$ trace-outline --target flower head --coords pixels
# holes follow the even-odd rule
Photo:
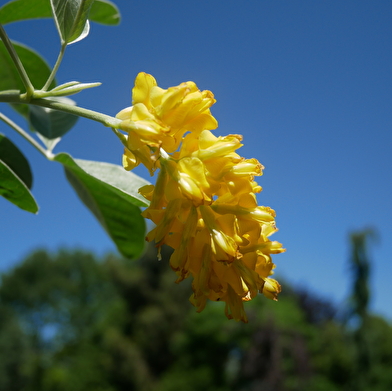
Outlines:
[[[147,241],[154,241],[159,249],[165,243],[174,249],[169,263],[178,276],[177,283],[188,277],[193,277],[191,303],[201,312],[208,300],[225,301],[227,318],[247,321],[243,303],[252,299],[259,293],[275,301],[281,289],[279,283],[270,277],[275,266],[270,255],[285,252],[281,244],[268,238],[276,231],[274,210],[257,204],[256,194],[262,190],[253,178],[262,175],[263,166],[255,159],[245,159],[236,152],[242,145],[242,135],[214,136],[211,131],[217,124],[209,109],[215,101],[211,92],[198,90],[194,82],[187,82],[165,90],[158,87],[153,76],[141,73],[136,79],[133,91],[133,106],[122,111],[117,115],[122,121],[121,129],[128,131],[128,146],[124,155],[124,166],[129,169],[142,162],[151,172],[160,167],[156,185],[143,187],[139,191],[151,204],[141,215],[155,222],[155,227],[147,235]]]

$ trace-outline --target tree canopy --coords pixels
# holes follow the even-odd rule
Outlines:
[[[290,288],[287,282],[278,303],[261,298],[248,303],[249,324],[226,320],[222,310],[223,303],[210,303],[202,313],[197,313],[188,300],[191,293],[190,283],[174,284],[174,276],[165,259],[169,258],[168,250],[163,252],[163,261],[157,261],[155,248],[149,248],[139,261],[128,261],[111,254],[99,259],[88,252],[62,250],[54,254],[41,250],[33,253],[18,266],[3,275],[0,288],[0,390],[41,391],[89,390],[112,391],[133,390],[184,391],[209,390],[213,391],[244,390],[320,391],[351,390],[357,375],[355,329],[338,319],[335,305],[311,292]],[[366,382],[374,391],[392,390],[392,376],[389,370],[392,363],[392,326],[383,319],[369,314],[366,324],[366,335],[369,342],[371,359]]]

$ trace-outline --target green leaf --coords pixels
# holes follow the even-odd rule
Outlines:
[[[147,202],[137,191],[140,187],[150,183],[134,174],[126,171],[122,167],[106,163],[74,159],[69,154],[61,153],[56,155],[54,160],[60,162],[64,167],[67,178],[75,190],[79,197],[95,216],[113,240],[121,254],[129,258],[136,258],[142,253],[144,246],[145,222],[140,213],[139,206],[148,206]]]
[[[12,43],[33,85],[37,89],[42,88],[47,80],[51,72],[50,68],[44,59],[36,52],[30,48],[18,43],[14,42]],[[25,90],[24,85],[19,75],[11,58],[2,41],[0,41],[0,91],[11,90],[17,90],[24,92]],[[28,113],[28,105],[12,105],[18,112],[26,117]],[[55,82],[52,82],[51,88],[55,88]]]
[[[3,5],[0,9],[0,22],[4,25],[8,23],[31,19],[46,18],[51,18],[53,15],[49,0],[15,0]],[[91,21],[107,25],[118,25],[120,21],[120,15],[117,6],[108,0],[95,0],[90,10],[89,19]]]
[[[29,121],[34,130],[50,140],[55,139],[62,136],[70,130],[76,123],[79,117],[68,113],[40,106],[30,105],[29,110]],[[64,97],[57,97],[55,98],[46,98],[49,100],[69,104],[75,104],[74,100]]]
[[[120,12],[115,4],[107,0],[96,0],[91,7],[89,16],[89,20],[102,24],[107,25],[118,25],[120,22]]]
[[[0,159],[20,178],[30,190],[32,186],[32,174],[29,163],[23,153],[18,149],[16,145],[9,140],[6,136],[0,133]]]
[[[88,21],[86,18],[86,21],[82,31],[76,38],[67,42],[68,45],[74,43],[75,43],[82,40],[83,39],[88,36],[90,29],[89,19]],[[75,35],[76,37],[76,34]]]
[[[4,25],[8,23],[24,20],[40,18],[48,18],[52,17],[52,13],[49,0],[15,0],[3,5],[0,9],[0,22]]]
[[[0,195],[20,208],[29,212],[34,213],[38,213],[38,206],[34,198],[26,185],[6,163],[0,159]]]
[[[55,23],[63,43],[69,44],[80,40],[87,36],[89,31],[88,16],[91,6],[94,0],[70,0],[66,1],[62,0],[50,0],[54,17]]]

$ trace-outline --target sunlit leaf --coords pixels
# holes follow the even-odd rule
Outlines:
[[[68,42],[68,44],[72,44],[80,41],[86,37],[88,36],[90,29],[90,25],[89,20],[86,20],[85,24],[82,31],[76,38],[71,41]],[[75,35],[76,37],[76,34]]]
[[[120,13],[117,7],[113,2],[106,0],[99,0],[94,2],[90,10],[89,20],[102,24],[107,25],[118,25],[120,22]]]
[[[0,23],[5,24],[18,21],[31,19],[46,18],[51,18],[53,15],[49,0],[14,0],[4,5],[0,9]],[[120,21],[120,15],[118,9],[114,3],[106,0],[95,0],[91,7],[88,20],[106,25],[117,25]]]
[[[17,206],[22,209],[32,213],[38,213],[38,206],[35,200],[27,186],[25,184],[7,164],[0,159],[0,195],[7,199],[9,201]]]
[[[28,118],[30,123],[34,130],[42,135],[46,138],[51,140],[62,136],[70,130],[76,123],[79,117],[68,113],[40,106],[30,105]],[[68,98],[62,97],[57,97],[55,98],[46,98],[49,100],[64,103],[71,105],[75,105],[74,101]]]
[[[24,20],[40,18],[48,18],[52,17],[52,12],[49,0],[14,0],[7,3],[0,8],[0,22],[4,25],[8,23]]]
[[[134,174],[125,171],[122,167],[106,163],[74,159],[66,153],[59,153],[54,159],[63,165],[68,180],[74,188],[79,197],[95,216],[113,240],[121,254],[129,258],[134,258],[140,255],[144,249],[145,222],[140,213],[139,206],[147,206],[147,201],[136,191],[142,186],[148,184],[148,182]]]
[[[31,190],[33,177],[28,161],[21,151],[17,147],[14,143],[4,135],[0,133],[0,158],[24,183]]]
[[[50,0],[55,22],[62,41],[63,42],[68,44],[79,40],[88,35],[88,15],[92,4],[94,0],[70,0],[66,1],[62,0]]]

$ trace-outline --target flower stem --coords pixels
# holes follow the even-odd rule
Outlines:
[[[51,151],[47,150],[40,145],[34,138],[23,129],[6,116],[4,114],[0,113],[0,120],[1,120],[11,127],[37,149],[38,151],[48,159],[51,160],[54,156]]]
[[[26,89],[26,94],[27,98],[31,97],[34,91],[34,87],[31,82],[25,70],[23,65],[20,60],[18,54],[17,54],[13,45],[3,27],[0,22],[0,37],[4,44],[12,60],[13,61],[18,72]]]
[[[122,121],[114,117],[107,115],[91,110],[83,108],[73,105],[62,103],[54,100],[48,99],[31,99],[26,97],[25,94],[19,95],[18,91],[13,90],[11,91],[5,91],[0,93],[0,102],[3,102],[19,104],[31,104],[35,105],[65,112],[75,115],[93,120],[101,123],[105,126],[112,128],[118,128]]]
[[[112,130],[119,139],[126,149],[127,147],[128,149],[127,140],[127,136],[126,136],[119,131],[119,130],[115,128],[111,128]]]
[[[33,99],[28,103],[35,105],[65,112],[96,121],[101,123],[105,126],[112,128],[118,128],[122,121],[114,117],[98,112],[80,107],[63,103],[58,102],[53,100],[45,99]]]

